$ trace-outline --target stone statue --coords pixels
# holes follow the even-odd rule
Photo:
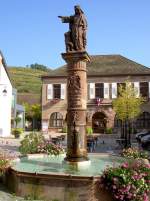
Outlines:
[[[66,52],[79,51],[84,51],[86,46],[86,38],[87,22],[85,18],[84,13],[81,9],[80,6],[74,6],[75,14],[71,16],[57,16],[61,19],[63,23],[69,23],[69,31],[65,33],[65,40],[66,48]]]

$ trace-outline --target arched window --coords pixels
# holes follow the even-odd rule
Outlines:
[[[144,112],[137,118],[136,122],[136,126],[137,128],[141,128],[146,129],[144,128],[149,129],[150,127],[150,113],[146,112]]]
[[[56,113],[52,113],[50,119],[50,127],[63,127],[63,117],[61,113],[55,112]]]

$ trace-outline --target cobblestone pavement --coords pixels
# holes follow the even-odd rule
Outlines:
[[[6,188],[1,184],[0,185],[0,201],[20,201],[25,199],[16,196],[8,192]]]

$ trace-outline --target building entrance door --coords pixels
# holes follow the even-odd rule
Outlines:
[[[106,126],[106,118],[105,114],[101,112],[98,112],[94,114],[92,118],[92,124],[93,132],[96,133],[104,133]]]

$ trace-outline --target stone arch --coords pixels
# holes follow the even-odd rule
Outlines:
[[[104,133],[106,128],[107,121],[107,117],[104,112],[97,112],[93,114],[92,119],[92,124],[93,132],[96,133]]]

